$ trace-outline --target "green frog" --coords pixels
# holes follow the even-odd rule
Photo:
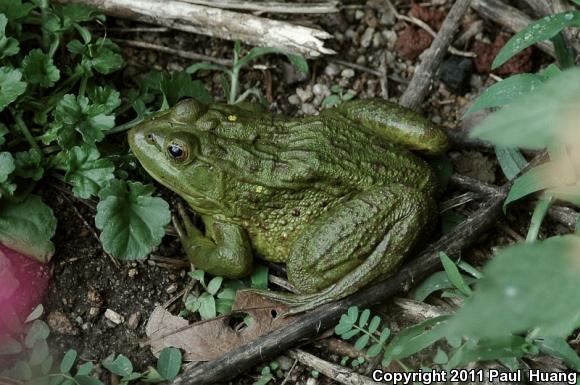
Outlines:
[[[178,208],[179,219],[174,218],[174,225],[187,255],[195,266],[213,275],[236,278],[251,274],[253,255],[269,261],[285,263],[289,280],[298,294],[263,291],[266,296],[289,303],[293,313],[304,311],[351,294],[369,283],[393,274],[402,261],[428,234],[436,217],[437,182],[434,172],[420,155],[435,155],[445,151],[449,142],[444,132],[410,110],[383,100],[354,100],[323,111],[317,116],[294,118],[265,112],[253,105],[204,104],[194,100],[186,100],[134,127],[128,134],[131,149],[146,171],[161,184],[180,195],[202,219],[204,231],[196,227],[183,207]]]

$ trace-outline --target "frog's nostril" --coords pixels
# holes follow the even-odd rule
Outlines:
[[[154,144],[155,142],[153,134],[149,133],[145,136],[146,140],[149,144]]]

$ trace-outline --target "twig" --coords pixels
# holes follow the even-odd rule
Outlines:
[[[66,4],[76,3],[85,4],[99,9],[108,15],[159,25],[192,33],[196,33],[229,40],[240,40],[248,44],[258,46],[271,46],[284,48],[289,51],[309,57],[316,57],[326,54],[335,54],[334,50],[324,47],[324,40],[333,36],[322,30],[293,24],[283,21],[269,19],[248,14],[172,0],[159,1],[155,0],[56,0]]]
[[[414,75],[410,83],[401,99],[400,104],[406,107],[413,109],[417,108],[422,102],[428,91],[432,80],[449,46],[454,35],[457,31],[459,25],[469,6],[471,0],[456,0],[445,19],[436,37],[421,62],[417,67]]]
[[[317,348],[325,349],[337,355],[342,356],[347,356],[351,358],[355,358],[362,357],[367,361],[371,358],[363,351],[359,351],[355,349],[353,345],[347,342],[337,338],[331,337],[327,338],[318,340],[312,345]]]
[[[291,374],[295,367],[298,361],[298,360],[295,359],[291,367],[287,373],[284,379],[281,384],[281,385],[285,385],[289,379]]]
[[[216,58],[207,55],[186,51],[176,49],[165,46],[158,45],[142,41],[116,38],[110,38],[114,41],[123,45],[139,48],[148,49],[170,54],[176,56],[197,61],[204,61],[228,67],[232,67],[232,60]]]
[[[328,377],[342,384],[349,385],[374,385],[377,383],[369,378],[356,373],[347,368],[330,363],[315,356],[300,349],[293,349],[288,352],[289,356],[299,361],[303,364],[313,368]]]
[[[475,11],[479,13],[481,17],[488,19],[513,32],[518,32],[532,22],[532,19],[522,12],[515,8],[510,6],[499,0],[473,0],[471,6]],[[554,56],[554,50],[552,42],[543,42],[537,43],[538,47],[549,55]]]
[[[255,11],[263,13],[307,14],[314,14],[335,13],[339,11],[338,5],[337,1],[322,2],[316,3],[296,4],[284,2],[276,2],[272,1],[268,2],[260,2],[237,0],[182,0],[182,1],[193,4],[215,7],[215,8],[241,10],[246,11]]]

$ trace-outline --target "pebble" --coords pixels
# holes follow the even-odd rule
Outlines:
[[[310,379],[309,377],[306,383],[306,385],[316,385],[318,384],[318,380],[314,378],[310,377]]]
[[[355,73],[353,69],[347,68],[348,69],[344,69],[341,73],[341,77],[349,79],[350,78],[354,77]]]
[[[178,287],[177,283],[173,283],[167,287],[165,291],[166,291],[167,294],[171,294],[176,292],[178,288]]]
[[[297,105],[300,104],[300,100],[298,96],[295,94],[293,94],[288,97],[288,102],[293,105]]]
[[[327,76],[332,77],[334,77],[340,73],[340,69],[338,65],[334,63],[330,63],[325,67],[324,72]]]
[[[361,38],[361,42],[360,43],[362,47],[367,48],[369,47],[372,41],[375,31],[375,29],[371,27],[368,27],[363,34]]]
[[[78,329],[63,312],[58,311],[54,311],[47,316],[47,322],[51,330],[56,334],[66,335],[70,335],[74,336],[80,334]]]
[[[88,313],[90,318],[96,318],[98,315],[100,310],[99,307],[91,307]]]
[[[383,30],[381,33],[386,41],[387,43],[387,47],[389,50],[393,50],[395,46],[397,39],[397,34],[395,31],[391,30]]]
[[[136,330],[139,325],[139,323],[141,318],[141,314],[140,312],[136,312],[132,314],[131,314],[128,320],[127,324],[127,328],[131,330]]]
[[[302,106],[302,112],[306,115],[314,115],[317,111],[315,107],[312,104],[308,103],[304,103]]]
[[[381,33],[379,32],[375,32],[373,36],[373,38],[372,42],[373,48],[378,48],[382,46],[383,42],[383,37]]]
[[[294,362],[293,360],[286,356],[281,356],[276,359],[276,361],[279,363],[280,367],[283,371],[287,371],[293,366]]]
[[[337,42],[340,43],[344,42],[344,38],[345,38],[344,34],[340,32],[336,32],[335,34],[334,32],[334,37]]]
[[[450,91],[458,95],[464,95],[470,90],[470,80],[473,69],[473,61],[469,58],[452,55],[443,61],[440,67],[439,76],[440,79]]]
[[[103,300],[99,292],[93,289],[89,289],[87,293],[87,299],[90,305],[94,307],[98,307],[102,306],[103,302]]]
[[[324,84],[320,84],[318,83],[314,85],[312,90],[315,96],[322,96],[324,97],[329,95],[330,94],[330,90],[328,86]]]
[[[359,9],[358,8],[355,12],[355,19],[358,20],[362,19],[365,15],[365,12]]]
[[[124,317],[111,309],[107,309],[104,315],[106,319],[117,325],[118,325],[124,322]]]
[[[366,64],[367,61],[365,56],[363,55],[359,55],[356,60],[356,63],[362,65]]]
[[[313,96],[312,90],[310,85],[308,85],[304,88],[299,87],[296,89],[296,93],[301,102],[304,103],[310,100]]]
[[[128,270],[128,275],[130,278],[134,278],[138,274],[138,270],[134,268],[132,268]]]

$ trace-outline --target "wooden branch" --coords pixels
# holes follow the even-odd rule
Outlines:
[[[367,307],[381,302],[399,293],[406,291],[440,266],[439,252],[443,251],[452,256],[457,257],[461,250],[476,242],[480,237],[496,220],[501,213],[501,208],[508,186],[504,186],[476,212],[425,250],[416,258],[407,263],[395,276],[366,288],[353,295],[336,302],[324,305],[307,313],[299,315],[293,323],[261,337],[249,344],[236,349],[211,362],[195,364],[189,367],[173,381],[173,385],[198,384],[196,385],[210,384],[234,378],[253,367],[258,363],[273,358],[304,341],[320,335],[326,330],[335,326],[341,315],[351,306]]]
[[[416,109],[423,101],[429,89],[432,79],[437,73],[438,68],[450,45],[453,37],[457,31],[460,23],[469,7],[471,0],[456,0],[445,19],[437,35],[423,59],[416,69],[413,77],[408,87],[400,100],[400,104],[411,109]]]
[[[110,15],[168,27],[188,32],[206,35],[227,40],[240,40],[250,45],[278,47],[309,57],[317,57],[323,54],[335,54],[333,50],[324,47],[323,40],[333,37],[328,33],[319,29],[296,25],[287,22],[269,19],[252,15],[172,0],[159,1],[155,0],[56,0],[62,3],[81,3],[95,7]]]
[[[503,2],[499,0],[473,0],[471,6],[475,11],[479,13],[481,17],[492,21],[514,32],[518,32],[533,21],[529,16],[515,8],[507,5]],[[539,48],[546,53],[554,57],[554,48],[552,43],[544,41],[537,44],[538,48]]]
[[[339,11],[338,7],[339,3],[335,1],[312,3],[299,3],[277,2],[273,1],[267,2],[259,2],[239,0],[181,0],[192,4],[208,6],[216,8],[249,11],[254,11],[266,13],[302,14],[314,14],[335,13]]]
[[[346,385],[376,385],[376,382],[367,377],[360,375],[345,367],[333,364],[300,349],[292,349],[287,353],[290,357],[301,362],[301,363],[314,369],[337,382]]]

